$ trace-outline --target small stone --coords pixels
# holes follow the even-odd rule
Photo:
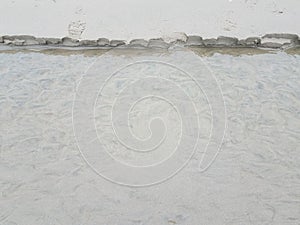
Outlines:
[[[270,42],[266,42],[261,44],[260,43],[259,47],[268,48],[272,48],[276,49],[281,47],[283,45],[279,43]]]
[[[173,32],[173,33],[163,36],[163,38],[162,38],[165,42],[169,43],[182,42],[186,42],[188,37],[187,36],[185,33],[181,32]]]
[[[179,46],[183,47],[186,46],[186,42],[179,40],[175,41],[170,43],[170,44],[175,46]]]
[[[245,40],[246,41],[246,45],[248,46],[252,46],[252,45],[256,46],[260,44],[261,43],[261,39],[258,37],[250,37]]]
[[[7,40],[13,42],[10,44],[15,44],[13,43],[15,39],[20,40],[16,42],[20,42],[21,40],[25,41],[23,43],[23,45],[38,45],[39,43],[37,39],[33,36],[27,35],[15,35],[13,36],[3,36],[4,41]]]
[[[70,38],[69,37],[66,37],[62,38],[62,45],[65,46],[70,47],[74,47],[79,46],[79,40]]]
[[[129,44],[129,46],[134,47],[139,47],[146,48],[148,46],[148,42],[146,40],[142,39],[133,39],[135,40],[131,40]]]
[[[203,42],[204,45],[210,47],[216,46],[216,44],[217,40],[213,38],[211,39],[204,39]]]
[[[97,41],[97,45],[102,47],[109,46],[109,40],[105,38],[99,38]]]
[[[37,39],[33,36],[29,35],[15,35],[11,36],[8,36],[13,39],[26,40],[33,40]]]
[[[2,36],[3,42],[3,43],[7,44],[10,40],[11,43],[13,39],[14,40],[15,39],[11,38],[11,36]]]
[[[203,41],[202,37],[193,35],[192,36],[188,36],[186,44],[186,46],[201,46],[203,45]]]
[[[25,40],[24,45],[30,46],[31,45],[39,45],[40,43],[38,40],[34,39],[30,40]]]
[[[283,34],[275,33],[273,34],[267,34],[262,37],[262,45],[266,45],[264,44],[270,45],[269,43],[276,43],[277,45],[277,46],[282,45],[280,46],[284,48],[287,47],[294,46],[299,44],[299,39],[298,35],[294,34]],[[276,46],[275,44],[274,44],[271,46]]]
[[[241,46],[250,47],[256,47],[261,43],[261,39],[258,37],[250,37],[244,40],[239,40],[237,44]]]
[[[3,42],[5,42],[5,40],[9,41],[13,41],[15,38],[11,36],[6,36],[8,35],[1,37],[3,38]]]
[[[225,46],[227,47],[236,46],[238,42],[238,39],[236,38],[231,37],[219,36],[216,41],[216,45],[219,46]]]
[[[79,43],[80,46],[89,46],[94,47],[98,45],[97,40],[81,40]]]
[[[43,38],[36,38],[36,39],[40,46],[41,45],[46,45],[47,43],[45,39]]]
[[[285,44],[292,44],[291,40],[289,39],[273,38],[262,38],[261,43],[261,44],[268,43],[277,43],[282,45]]]
[[[246,40],[245,39],[241,39],[240,41],[239,39],[237,44],[241,46],[246,46]]]
[[[120,40],[111,40],[110,42],[110,46],[113,47],[122,46],[120,45],[125,45],[126,43],[124,41]]]
[[[18,39],[17,36],[3,36],[3,41],[5,45],[19,45],[17,46],[24,45],[22,44],[26,41]]]
[[[26,46],[31,45],[39,45],[39,41],[33,36],[25,35],[19,35],[21,36],[17,36],[17,39],[21,40],[25,40],[24,41],[23,45],[28,45]]]
[[[58,38],[45,38],[46,42],[46,44],[51,45],[56,45],[62,43],[62,40]]]
[[[272,34],[267,34],[262,37],[263,38],[268,38],[283,39],[297,40],[299,39],[298,35],[294,34],[280,33],[274,33]]]
[[[164,39],[150,39],[148,45],[149,48],[169,48],[170,45],[167,43],[162,40]]]
[[[25,41],[23,40],[15,39],[14,42],[13,40],[11,44],[17,46],[21,46],[25,45]]]
[[[4,44],[7,45],[13,44],[12,43],[12,41],[7,39],[4,39]]]

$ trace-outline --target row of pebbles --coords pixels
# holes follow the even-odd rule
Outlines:
[[[257,47],[262,48],[283,49],[298,46],[300,42],[298,35],[294,34],[280,34],[276,33],[272,34],[267,34],[261,37],[251,37],[240,40],[234,37],[219,36],[218,38],[204,39],[202,37],[194,35],[191,36],[181,33],[181,35],[172,38],[168,40],[160,38],[147,40],[141,39],[136,39],[132,40],[128,43],[122,40],[109,40],[105,38],[100,38],[97,40],[78,40],[67,37],[61,38],[38,38],[33,36],[27,35],[0,36],[0,45],[17,46],[34,46],[39,45],[46,46],[79,47],[88,47],[113,48],[118,46],[136,48],[168,48],[171,46],[177,45],[191,47],[250,47],[255,48]]]

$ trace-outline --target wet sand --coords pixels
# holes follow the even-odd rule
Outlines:
[[[128,48],[124,47],[111,50],[112,49],[105,49],[81,47],[74,48],[60,47],[38,47],[3,47],[0,49],[0,53],[14,54],[17,53],[40,53],[50,55],[60,55],[65,56],[76,55],[80,55],[92,57],[95,56],[99,56],[110,51],[114,54],[127,55],[138,55],[143,54],[145,55],[159,52],[166,53],[169,51],[166,49],[154,49],[132,48]],[[271,53],[284,52],[288,54],[295,55],[300,55],[300,47],[294,47],[287,49],[282,50],[280,49],[268,49],[240,47],[227,48],[225,47],[189,47],[188,49],[194,52],[200,56],[212,56],[217,53],[227,55],[235,56],[250,55],[264,54]]]
[[[198,169],[201,151],[195,154],[186,167],[170,180],[160,184],[143,188],[130,188],[111,183],[97,175],[82,158],[75,140],[72,122],[72,108],[75,91],[81,78],[97,57],[103,55],[106,51],[90,50],[41,50],[37,53],[30,50],[6,50],[0,52],[0,131],[0,224],[7,224],[184,224],[232,224],[300,224],[300,190],[300,156],[299,152],[300,126],[299,110],[300,106],[300,83],[299,74],[300,62],[299,49],[267,52],[257,49],[192,49],[195,56],[201,58],[214,73],[222,89],[226,107],[227,128],[221,152],[207,171],[200,173]],[[164,50],[156,52],[130,52],[124,50],[116,54],[109,54],[107,68],[123,58],[142,59],[152,55],[167,57],[169,53]],[[107,139],[102,142],[110,147],[111,153],[120,160],[128,160],[131,164],[131,155],[124,154]],[[207,132],[210,122],[206,105],[201,105],[203,114],[202,127],[203,132]],[[108,114],[99,107],[98,111],[100,127],[109,127],[106,120]],[[133,131],[138,130],[141,139],[148,131],[141,128],[142,118],[134,117],[140,119],[133,123]],[[118,90],[122,80],[121,76],[107,85],[107,94],[111,90]],[[146,102],[137,109],[156,109],[165,111],[157,107],[156,103]],[[187,63],[189,59],[177,52],[175,56]],[[180,83],[180,76],[173,80]],[[175,115],[170,122],[178,120]]]

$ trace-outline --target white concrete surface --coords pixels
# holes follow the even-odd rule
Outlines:
[[[297,22],[300,18],[299,14],[300,0],[187,0],[183,1],[175,0],[154,0],[150,1],[132,0],[123,1],[119,0],[28,0],[1,0],[0,7],[0,35],[7,34],[29,34],[37,36],[57,37],[68,36],[79,37],[82,30],[81,38],[91,38],[106,37],[112,39],[123,39],[127,40],[135,38],[149,38],[165,36],[177,32],[184,32],[188,34],[198,34],[204,37],[214,37],[221,35],[236,36],[240,38],[255,35],[261,35],[270,32],[300,33],[300,27]]]

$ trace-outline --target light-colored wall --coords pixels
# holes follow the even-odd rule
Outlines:
[[[135,38],[149,38],[165,36],[175,32],[184,32],[188,34],[198,34],[204,37],[215,37],[219,35],[235,36],[241,38],[254,35],[261,35],[270,32],[300,33],[299,16],[300,0],[153,0],[149,1],[143,0],[0,0],[0,35],[9,34],[29,34],[37,36],[58,37],[68,36],[79,37],[82,30],[81,38],[88,39],[94,39],[100,37],[129,40]]]

